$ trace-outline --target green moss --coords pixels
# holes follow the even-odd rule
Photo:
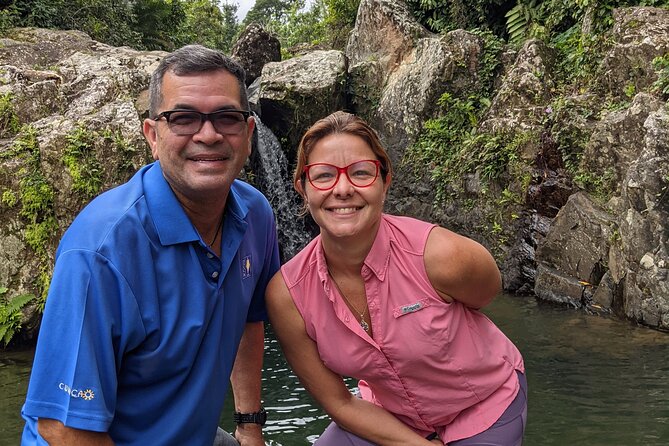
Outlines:
[[[20,129],[20,122],[15,110],[14,105],[12,102],[13,96],[11,92],[8,92],[0,96],[0,137],[5,137],[15,135]]]
[[[497,178],[503,173],[508,171],[509,167],[521,162],[518,155],[520,146],[537,135],[527,132],[518,132],[502,131],[495,133],[476,133],[479,116],[484,108],[472,97],[465,101],[454,98],[447,93],[442,96],[439,102],[444,113],[439,118],[427,121],[424,125],[423,131],[417,142],[407,150],[403,164],[413,166],[415,174],[420,174],[427,167],[435,187],[437,203],[457,197],[462,190],[462,180],[469,174],[478,173],[484,185]]]
[[[18,200],[18,198],[15,192],[11,190],[5,190],[2,195],[2,199],[1,200],[3,205],[9,208],[13,208],[17,204]]]
[[[613,168],[608,168],[602,173],[588,171],[581,167],[574,174],[574,182],[582,189],[586,191],[598,201],[602,204],[604,204],[610,199],[614,192],[617,184],[615,172]]]
[[[67,168],[73,182],[73,190],[81,194],[86,198],[91,198],[100,192],[102,184],[102,168],[94,153],[94,140],[100,136],[97,132],[90,131],[80,124],[71,133],[66,136],[67,144],[64,151],[62,161]]]
[[[5,153],[3,157],[13,157],[23,160],[23,166],[18,170],[19,180],[19,190],[14,205],[20,204],[19,216],[27,223],[23,233],[26,244],[35,252],[41,265],[40,274],[34,286],[39,290],[38,296],[38,306],[43,306],[50,277],[48,270],[50,263],[49,250],[52,245],[51,238],[59,231],[53,208],[55,192],[41,171],[41,157],[36,128],[29,126],[24,126],[19,134],[15,139],[11,149]],[[3,203],[7,200],[11,201],[10,194],[3,194]]]
[[[656,71],[658,78],[654,83],[652,89],[656,92],[662,94],[665,98],[669,97],[669,53],[666,53],[664,56],[653,59],[652,63],[653,67]]]

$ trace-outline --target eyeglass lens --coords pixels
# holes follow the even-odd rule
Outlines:
[[[245,116],[241,113],[237,111],[219,111],[211,113],[202,113],[194,111],[175,111],[164,115],[168,123],[169,128],[177,135],[192,135],[198,133],[206,120],[210,121],[217,133],[227,135],[240,134],[246,126]]]
[[[338,181],[341,173],[344,171],[348,179],[355,187],[367,187],[374,183],[378,175],[378,163],[372,160],[363,160],[351,164],[345,167],[339,167],[325,163],[316,163],[308,166],[307,175],[310,182],[316,189],[326,190],[334,187]]]

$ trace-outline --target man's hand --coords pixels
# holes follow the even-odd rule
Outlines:
[[[237,425],[235,433],[235,439],[239,442],[241,446],[265,446],[265,444],[262,433],[262,426],[252,423],[245,423]]]

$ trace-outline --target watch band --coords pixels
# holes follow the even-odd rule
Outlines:
[[[267,418],[267,414],[264,408],[261,407],[260,411],[252,413],[244,413],[236,412],[233,414],[233,418],[236,424],[252,423],[261,425],[262,427],[265,423]]]

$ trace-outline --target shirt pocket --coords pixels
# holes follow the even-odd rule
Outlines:
[[[422,310],[432,305],[429,298],[424,298],[411,303],[406,304],[393,308],[393,315],[395,319],[399,318],[403,316],[417,312]]]

